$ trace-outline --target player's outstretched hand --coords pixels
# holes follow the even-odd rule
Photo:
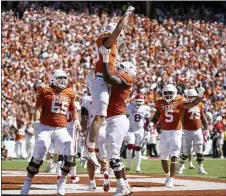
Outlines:
[[[127,15],[128,13],[130,15],[134,12],[135,8],[133,6],[129,6],[127,9],[125,14]]]
[[[200,83],[200,85],[197,89],[198,93],[198,97],[202,97],[205,91],[206,90],[202,87],[202,83]]]
[[[104,64],[105,63],[109,63],[109,55],[111,51],[111,49],[107,49],[105,46],[101,46],[99,49],[99,51],[102,55]]]

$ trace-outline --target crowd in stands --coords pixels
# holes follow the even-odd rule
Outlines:
[[[55,68],[61,68],[68,72],[70,83],[76,90],[79,100],[83,95],[87,85],[85,79],[89,71],[94,65],[94,55],[92,51],[92,43],[103,31],[105,26],[110,22],[117,22],[128,6],[122,5],[90,2],[74,2],[73,7],[64,2],[53,2],[48,6],[40,2],[20,2],[18,14],[12,11],[1,12],[2,30],[2,44],[1,48],[2,62],[2,119],[3,123],[2,138],[6,140],[14,140],[19,129],[32,121],[34,112],[35,92],[40,84],[48,84],[50,72]],[[146,103],[152,105],[153,101],[161,96],[161,90],[166,83],[174,83],[178,89],[178,94],[183,95],[185,89],[198,87],[201,83],[206,89],[203,101],[208,118],[210,132],[217,133],[225,130],[226,122],[226,17],[225,9],[218,10],[201,5],[201,7],[191,6],[183,6],[177,7],[173,4],[169,6],[162,4],[154,10],[154,19],[149,18],[140,13],[139,5],[136,1],[136,11],[126,29],[126,45],[120,49],[117,61],[131,60],[138,68],[137,80],[134,87],[135,92],[145,94]],[[214,125],[218,116],[222,117],[221,122],[224,128],[215,129]]]

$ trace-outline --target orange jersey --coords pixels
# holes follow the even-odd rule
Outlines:
[[[183,128],[186,130],[196,130],[200,129],[202,125],[201,118],[201,113],[204,107],[203,103],[200,102],[198,105],[193,107],[189,109],[185,109],[184,112],[184,123]]]
[[[127,74],[123,73],[118,75],[124,83],[128,85],[129,87],[128,89],[124,89],[115,87],[111,87],[111,95],[109,99],[109,103],[107,111],[107,117],[111,117],[117,115],[121,115],[126,113],[126,101],[131,93],[131,88],[133,83],[131,77]]]
[[[45,125],[56,127],[66,127],[67,121],[67,112],[70,111],[74,111],[76,107],[74,106],[75,93],[71,88],[67,88],[62,91],[57,91],[57,90],[50,87],[39,87],[38,90],[37,94],[36,107],[41,108],[42,108],[42,110],[40,118],[40,122]]]
[[[100,72],[98,73],[103,73],[103,67],[102,69],[103,65],[103,59],[101,53],[99,52],[99,48],[104,45],[103,44],[104,40],[105,40],[109,37],[107,36],[103,36],[99,37],[96,41],[94,45],[94,52],[96,56],[97,59],[95,67],[95,73]],[[115,67],[116,56],[117,48],[115,43],[111,46],[111,50],[109,60],[109,64],[108,64],[110,72],[113,73],[114,73]]]
[[[173,100],[169,103],[162,99],[156,101],[155,103],[157,108],[160,112],[161,116],[162,130],[181,130],[182,126],[181,120],[183,112],[183,104],[185,99],[183,97],[179,97],[179,95],[177,98]]]

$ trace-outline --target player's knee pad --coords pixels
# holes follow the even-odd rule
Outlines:
[[[58,161],[63,161],[64,160],[64,156],[62,155],[58,155]]]
[[[75,162],[74,164],[75,160],[75,156],[69,155],[65,156],[64,157],[64,158],[62,162],[61,169],[63,171],[66,173],[69,173],[71,169],[71,167],[75,166]]]
[[[204,158],[203,154],[197,153],[197,157],[196,161],[201,162],[205,159]]]
[[[141,151],[141,147],[137,146],[135,146],[134,149],[136,151]]]
[[[121,171],[124,167],[124,165],[120,158],[115,158],[111,159],[109,163],[111,168],[114,170],[112,171]]]
[[[189,156],[187,156],[183,154],[182,155],[181,153],[180,158],[185,161],[188,157]]]
[[[29,164],[27,168],[27,172],[32,175],[34,175],[38,173],[39,173],[39,169],[43,162],[43,160],[38,160],[33,157],[32,156],[31,162],[30,160]]]
[[[134,147],[134,144],[128,144],[127,147],[128,150],[130,150],[134,149],[135,145]]]

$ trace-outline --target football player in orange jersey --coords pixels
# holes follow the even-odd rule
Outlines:
[[[126,102],[130,95],[132,90],[133,81],[136,75],[136,67],[130,62],[124,62],[119,65],[115,70],[116,74],[111,74],[109,67],[109,58],[111,50],[101,46],[99,50],[101,52],[103,59],[103,77],[106,82],[111,85],[111,94],[107,111],[107,118],[106,135],[105,146],[110,167],[113,169],[115,176],[117,180],[117,189],[114,195],[116,196],[123,195],[127,195],[133,192],[128,183],[125,172],[124,165],[120,158],[120,151],[124,137],[127,135],[129,128],[129,121],[126,115]]]
[[[182,96],[177,96],[177,90],[175,86],[171,84],[167,84],[163,89],[162,94],[162,99],[155,101],[156,108],[156,112],[152,122],[156,123],[161,115],[161,119],[162,131],[160,137],[160,154],[162,165],[164,171],[167,175],[166,181],[165,183],[168,188],[174,187],[173,181],[176,173],[176,169],[177,159],[180,154],[182,135],[182,118],[184,109],[189,109],[195,106],[200,102],[202,97],[205,90],[201,85],[198,89],[198,96],[191,102],[185,102],[185,98],[181,97]],[[169,170],[168,161],[169,157],[171,159],[170,172]]]
[[[61,177],[57,182],[57,191],[58,195],[64,195],[65,191],[66,177],[70,171],[72,166],[74,166],[74,151],[72,139],[68,132],[66,128],[67,120],[67,112],[70,111],[75,127],[79,126],[79,120],[75,105],[74,106],[75,93],[72,89],[66,88],[68,83],[68,79],[67,75],[63,70],[57,69],[52,72],[50,78],[50,86],[42,87],[41,85],[38,89],[35,109],[34,126],[37,136],[34,149],[33,156],[27,168],[27,176],[25,180],[21,191],[21,195],[28,195],[31,184],[33,178],[39,171],[39,169],[43,162],[43,159],[46,153],[50,146],[51,140],[53,140],[58,152],[65,156],[61,167],[62,172]]]
[[[184,135],[182,141],[182,147],[181,160],[177,171],[178,175],[183,173],[183,167],[186,159],[187,159],[192,147],[192,141],[193,143],[193,147],[195,152],[197,156],[197,160],[199,165],[198,172],[200,174],[207,174],[203,167],[202,161],[204,160],[203,153],[203,143],[204,143],[202,131],[202,125],[205,131],[206,130],[208,135],[207,127],[207,123],[206,116],[204,112],[204,107],[203,103],[200,102],[199,104],[189,109],[185,109],[184,111],[184,115],[182,120],[183,126]],[[194,101],[194,100],[198,95],[195,89],[190,89],[185,91],[186,99],[190,102]]]
[[[107,109],[109,101],[109,86],[103,79],[103,73],[102,69],[103,63],[103,58],[100,52],[99,53],[99,48],[104,45],[107,48],[111,48],[111,52],[109,56],[109,68],[112,74],[113,72],[114,74],[117,50],[123,42],[124,44],[125,38],[124,28],[128,23],[129,17],[133,12],[135,8],[130,6],[124,15],[117,24],[113,23],[108,24],[105,30],[103,35],[98,38],[93,46],[96,58],[95,71],[94,69],[95,75],[90,84],[90,91],[92,98],[92,114],[94,115],[94,119],[91,125],[90,129],[90,133],[89,137],[88,146],[87,158],[91,160],[96,166],[100,166],[97,160],[95,153],[95,144],[96,138],[103,123],[107,114]]]

